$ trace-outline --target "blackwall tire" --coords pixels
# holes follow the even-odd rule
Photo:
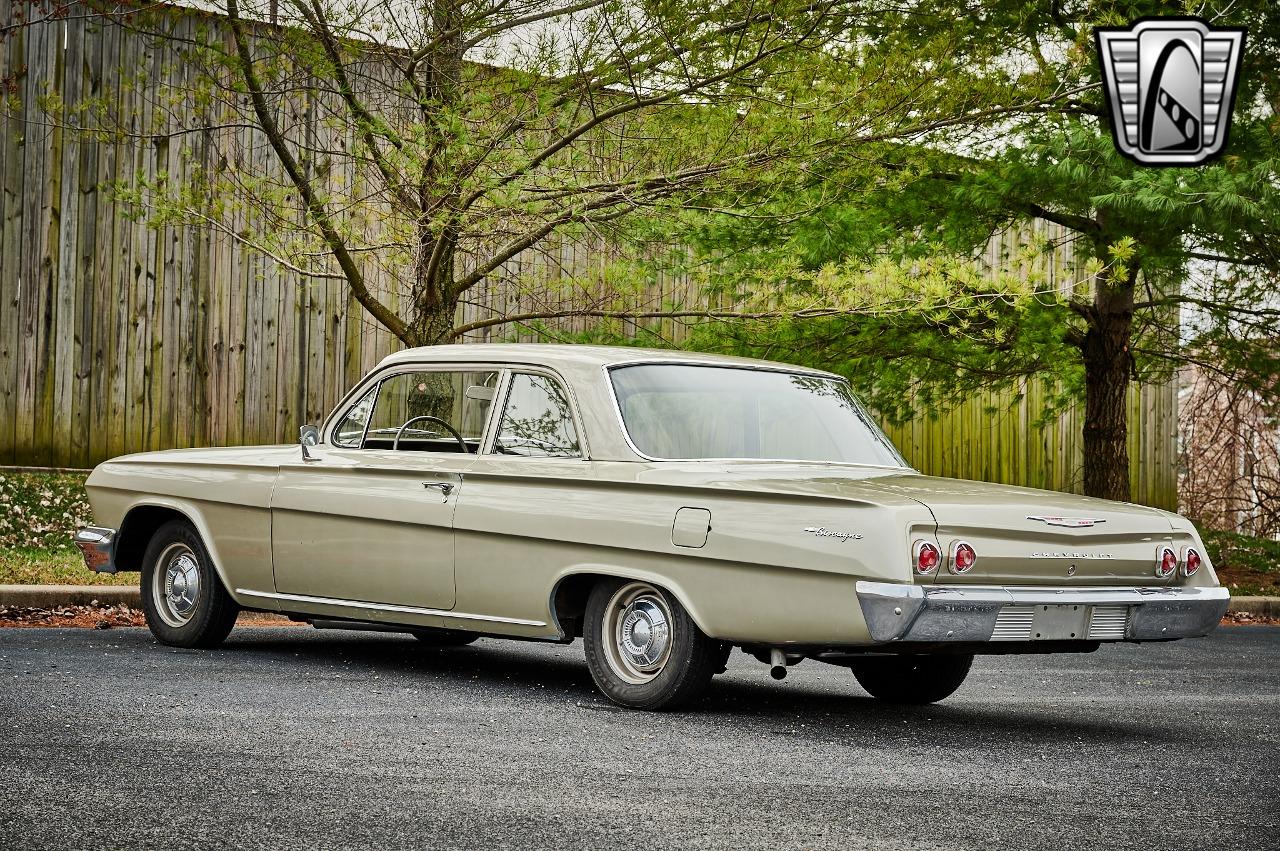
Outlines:
[[[224,588],[201,539],[193,527],[185,521],[174,520],[160,527],[151,538],[144,556],[140,584],[142,606],[147,624],[154,637],[163,644],[188,648],[217,646],[227,637],[235,623],[239,608]]]
[[[677,600],[666,591],[646,582],[614,580],[597,583],[588,597],[584,630],[585,654],[591,674],[599,690],[611,701],[624,707],[646,710],[672,709],[686,704],[700,696],[721,666],[722,644],[704,635]]]
[[[940,701],[950,696],[962,685],[970,670],[973,660],[973,655],[907,655],[903,656],[870,657],[856,662],[850,667],[860,685],[875,698],[889,703],[922,705]]]

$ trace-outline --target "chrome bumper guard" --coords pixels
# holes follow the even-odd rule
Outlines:
[[[86,567],[92,571],[102,573],[113,573],[117,572],[113,559],[113,546],[116,530],[98,527],[87,527],[79,530],[74,537],[74,542],[81,550]]]
[[[948,586],[930,586],[858,581],[855,588],[871,637],[875,642],[979,642],[1052,640],[1061,641],[1132,641],[1165,640],[1208,635],[1226,613],[1230,595],[1225,587],[1096,587],[1088,588]]]

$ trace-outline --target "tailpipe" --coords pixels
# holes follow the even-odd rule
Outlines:
[[[770,651],[770,671],[772,678],[779,681],[785,679],[788,672],[787,668],[788,662],[786,655],[779,648],[772,648]]]
[[[802,653],[797,652],[787,653],[780,648],[757,645],[744,649],[762,663],[769,665],[770,669],[770,675],[776,680],[782,680],[786,678],[789,667],[799,664],[806,656]]]

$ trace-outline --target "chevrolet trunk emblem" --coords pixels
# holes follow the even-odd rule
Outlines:
[[[1057,526],[1071,528],[1084,528],[1093,526],[1097,524],[1107,522],[1102,518],[1047,516],[1034,516],[1028,515],[1026,519],[1039,521],[1051,526]]]
[[[1226,143],[1245,37],[1243,28],[1212,28],[1197,18],[1143,19],[1129,28],[1101,27],[1095,29],[1114,141],[1120,153],[1145,165],[1196,166],[1221,153]]]

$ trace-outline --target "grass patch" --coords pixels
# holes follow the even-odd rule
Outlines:
[[[71,538],[78,528],[92,524],[92,513],[84,487],[86,474],[64,473],[30,473],[0,472],[0,584],[137,585],[136,573],[96,574],[86,568]]]
[[[139,574],[132,572],[113,574],[101,574],[90,571],[86,568],[78,550],[61,551],[9,548],[0,548],[0,584],[61,584],[90,586],[105,585],[137,586]]]
[[[1280,596],[1280,541],[1212,530],[1204,530],[1202,535],[1210,559],[1222,584],[1228,587],[1234,595]]]
[[[87,474],[22,473],[0,472],[0,550],[41,550],[53,552],[77,552],[71,538],[78,528],[92,524],[92,513],[84,487]]]

